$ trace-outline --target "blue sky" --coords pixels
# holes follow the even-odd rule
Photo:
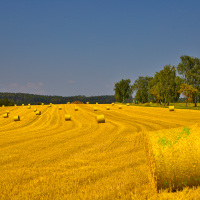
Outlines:
[[[90,96],[101,95],[113,95],[114,84],[122,79],[130,78],[132,85],[139,76],[154,76],[155,72],[162,70],[166,64],[177,66],[180,61],[180,56],[185,55],[200,57],[200,1],[170,0],[166,1],[132,0],[48,0],[9,0],[0,2],[0,92],[22,92],[36,94],[69,96],[80,95]]]

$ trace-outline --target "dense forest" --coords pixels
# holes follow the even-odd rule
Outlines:
[[[29,104],[35,105],[43,103],[46,104],[52,103],[55,104],[65,104],[68,102],[80,101],[84,103],[88,102],[93,104],[94,103],[98,102],[100,104],[105,103],[103,104],[115,102],[116,100],[114,95],[94,96],[88,97],[79,95],[79,96],[64,97],[60,96],[55,96],[39,95],[23,93],[0,93],[0,106],[5,105],[11,105],[18,104],[16,105],[26,104],[24,105],[31,103]]]

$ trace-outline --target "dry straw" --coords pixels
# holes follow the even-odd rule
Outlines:
[[[150,172],[149,174],[150,182],[157,190],[164,189],[168,189],[172,191],[182,189],[186,186],[191,187],[200,185],[200,136],[200,128],[198,124],[196,124],[189,128],[185,127],[179,128],[174,129],[162,130],[155,132],[151,132],[144,134],[145,147],[145,151],[147,155],[147,162],[149,166]]]
[[[36,110],[38,109],[34,109],[34,112],[38,111]]]
[[[174,106],[169,106],[169,111],[174,111]]]
[[[65,114],[65,121],[70,121],[71,119],[71,115],[69,114]]]
[[[6,114],[3,114],[3,118],[8,118],[8,113],[4,113]]]
[[[76,110],[74,111],[78,111],[78,107],[73,108]]]
[[[62,110],[62,107],[59,107],[59,110]]]
[[[119,109],[122,109],[122,107],[123,106],[119,105]]]
[[[97,107],[94,107],[94,111],[97,111]]]
[[[108,106],[107,105],[106,110],[110,110],[110,107]]]
[[[96,118],[97,123],[105,123],[105,119],[104,115],[97,115]]]
[[[17,115],[18,116],[14,116],[14,121],[20,121],[20,117]]]
[[[36,114],[37,115],[41,115],[41,111],[37,111]]]

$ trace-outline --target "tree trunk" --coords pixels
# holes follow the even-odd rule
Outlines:
[[[197,97],[195,95],[195,107],[197,107]]]

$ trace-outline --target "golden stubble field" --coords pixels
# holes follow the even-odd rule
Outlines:
[[[83,199],[178,199],[199,199],[200,195],[200,188],[185,188],[181,191],[168,194],[165,190],[157,192],[150,184],[148,177],[149,169],[146,162],[147,159],[144,148],[144,132],[148,132],[166,129],[189,126],[200,122],[200,111],[175,109],[174,113],[165,108],[156,108],[129,106],[122,106],[122,109],[118,109],[118,105],[98,104],[76,105],[71,104],[53,105],[51,107],[38,105],[33,106],[29,109],[25,106],[1,107],[0,112],[1,119],[0,122],[0,199],[5,200],[26,199],[68,199],[72,200]],[[104,114],[106,122],[98,124],[94,118],[99,114]],[[65,121],[65,114],[71,114],[71,121]],[[9,118],[3,118],[2,116],[8,110],[10,111]],[[20,121],[14,121],[13,118],[16,114],[20,116]],[[36,115],[34,108],[41,111],[42,115]],[[78,111],[74,111],[74,106],[78,106]],[[106,106],[110,106],[110,110],[106,110]],[[94,111],[94,107],[97,107],[98,111]],[[62,110],[58,109],[62,106]]]

